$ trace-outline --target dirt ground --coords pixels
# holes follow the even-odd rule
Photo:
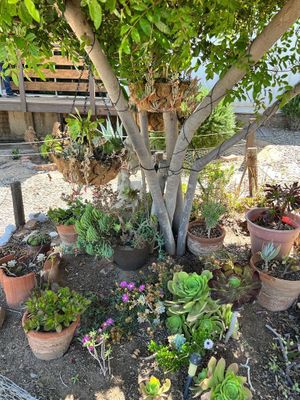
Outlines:
[[[144,327],[140,328],[131,339],[126,338],[119,344],[113,345],[112,374],[110,378],[103,378],[96,363],[81,346],[79,340],[75,337],[68,352],[60,359],[52,361],[39,361],[32,355],[20,323],[22,310],[7,310],[7,318],[0,332],[0,370],[2,375],[6,376],[39,400],[64,400],[67,395],[74,395],[75,400],[140,400],[137,382],[143,378],[152,374],[163,377],[153,359],[148,361],[142,358],[149,356],[147,348],[149,338]],[[254,400],[298,400],[298,395],[285,397],[280,389],[279,372],[275,373],[270,368],[270,361],[277,357],[279,366],[282,361],[280,350],[274,348],[274,338],[264,325],[268,324],[280,334],[295,337],[300,335],[300,319],[299,310],[291,309],[285,312],[273,313],[267,311],[257,304],[245,306],[239,315],[240,333],[238,340],[231,339],[228,345],[220,344],[213,353],[219,356],[224,356],[228,363],[234,361],[244,365],[249,360],[251,382],[255,390]],[[62,271],[63,283],[84,294],[95,294],[99,300],[97,314],[106,315],[107,299],[116,282],[124,279],[135,280],[137,273],[125,273],[119,270],[112,264],[102,260],[96,260],[92,257],[82,256],[64,256]],[[234,230],[227,228],[227,249],[239,256],[239,260],[247,264],[249,256],[249,237],[244,236],[237,223]],[[170,399],[181,400],[186,371],[184,369],[180,372],[166,375],[173,381]],[[203,266],[196,257],[188,254],[176,260],[188,271],[195,269],[199,271]],[[20,246],[20,239],[13,239],[10,245],[1,251],[6,252],[10,246]],[[166,332],[162,328],[157,335],[162,338],[166,336]],[[0,304],[6,304],[2,293],[0,291]],[[247,369],[240,366],[240,372],[247,376]],[[47,224],[43,226],[45,230],[52,230],[52,227]],[[140,354],[135,359],[134,352],[138,349]],[[142,272],[148,274],[147,265]],[[244,246],[239,244],[243,236]]]

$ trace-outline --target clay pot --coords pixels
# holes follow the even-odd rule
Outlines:
[[[279,259],[285,256],[288,256],[290,252],[294,242],[298,237],[300,233],[300,217],[296,215],[291,213],[286,215],[293,221],[295,229],[291,230],[277,230],[265,228],[254,223],[254,222],[267,208],[251,208],[246,214],[247,226],[250,233],[251,243],[251,248],[252,254],[255,254],[262,250],[264,244],[271,242],[276,246],[280,246],[280,251],[277,257]]]
[[[75,229],[75,225],[57,225],[56,228],[60,238],[63,244],[67,246],[74,245],[76,245],[78,234]]]
[[[7,305],[10,307],[14,307],[19,305],[30,296],[32,290],[36,285],[36,276],[34,272],[19,277],[9,276],[0,268],[0,282],[2,287],[5,294]],[[9,255],[0,259],[0,265],[9,261],[10,261],[16,258],[12,255]]]
[[[190,222],[188,227],[187,238],[187,247],[191,253],[197,256],[203,256],[208,255],[221,249],[222,248],[226,232],[224,228],[218,225],[218,227],[222,233],[219,237],[213,238],[205,238],[197,236],[191,233],[191,228],[196,225],[200,224],[202,225],[204,221],[199,220],[195,220],[197,221]]]
[[[71,183],[84,184],[99,186],[103,185],[109,182],[116,177],[120,169],[121,165],[121,160],[118,158],[111,159],[111,162],[106,164],[91,158],[88,166],[82,162],[75,159],[68,160],[52,155],[51,157],[53,161],[57,166],[58,171],[62,173],[65,179]],[[86,176],[83,172],[83,167],[88,169]]]
[[[262,287],[259,294],[257,298],[259,304],[265,308],[270,311],[283,311],[288,309],[297,299],[300,294],[300,281],[293,281],[276,278],[260,270],[256,266],[261,260],[260,254],[256,254],[251,257],[250,264],[253,269],[259,273],[259,276],[262,283]]]
[[[140,249],[133,248],[129,246],[118,246],[114,249],[114,253],[113,260],[121,270],[128,271],[132,271],[137,270],[143,267],[146,263],[149,257],[150,249],[148,245],[144,248]]]
[[[30,331],[25,334],[28,340],[31,349],[36,358],[43,360],[51,360],[56,359],[61,357],[65,354],[69,347],[74,335],[76,329],[80,320],[79,315],[76,320],[68,327],[64,329],[60,332],[50,332]],[[28,312],[25,312],[22,318],[22,326],[24,327],[25,322],[28,316]]]

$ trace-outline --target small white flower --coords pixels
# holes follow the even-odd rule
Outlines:
[[[214,342],[210,339],[206,339],[204,342],[204,349],[211,350],[213,348],[214,344]]]
[[[40,253],[39,255],[38,253],[37,260],[39,262],[43,262],[45,260],[46,256],[44,254]]]
[[[146,302],[145,297],[144,295],[140,295],[137,301],[139,303],[137,304],[145,305]]]
[[[155,318],[153,321],[154,326],[155,325],[159,325],[160,323],[160,319],[159,318]]]
[[[12,268],[16,266],[17,262],[16,260],[10,260],[12,261],[8,261],[7,264],[8,268]]]
[[[144,323],[146,321],[145,318],[144,318],[140,316],[137,318],[137,319],[139,323]]]
[[[145,314],[150,314],[150,311],[147,307],[145,310]]]
[[[163,303],[162,302],[158,302],[157,304],[156,302],[156,313],[161,314],[163,314],[165,311],[165,307]]]

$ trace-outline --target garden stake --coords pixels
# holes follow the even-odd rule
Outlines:
[[[190,391],[189,389],[192,382],[194,376],[195,376],[197,369],[200,364],[202,360],[200,354],[196,353],[192,353],[189,361],[190,362],[188,371],[188,375],[184,389],[183,398],[183,400],[189,400],[190,396]]]

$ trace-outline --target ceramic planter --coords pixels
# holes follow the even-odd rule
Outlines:
[[[114,254],[113,258],[115,262],[119,268],[125,271],[132,271],[137,270],[143,267],[146,263],[149,257],[150,250],[149,246],[139,249],[133,248],[129,246],[117,246],[114,250]]]
[[[67,246],[72,246],[76,245],[78,234],[75,229],[75,225],[57,225],[56,228],[62,243]]]
[[[267,243],[272,242],[276,246],[280,246],[280,251],[277,258],[281,258],[289,255],[294,242],[298,237],[300,233],[300,217],[296,215],[291,213],[286,215],[293,221],[293,225],[295,229],[291,230],[277,230],[265,228],[254,223],[254,221],[258,219],[265,210],[268,210],[265,208],[254,208],[249,210],[246,214],[247,226],[250,233],[251,243],[251,248],[252,254],[255,254],[262,250],[263,245]]]
[[[76,320],[68,327],[64,329],[60,332],[45,332],[33,331],[25,332],[30,347],[32,351],[36,358],[43,360],[51,360],[56,359],[61,357],[65,354],[69,347],[74,335],[76,329],[80,320],[79,315]],[[22,326],[24,327],[25,322],[28,316],[28,312],[25,312],[22,318]]]
[[[187,235],[187,247],[191,253],[197,256],[203,256],[208,255],[219,250],[223,247],[223,244],[226,232],[224,228],[218,225],[218,227],[222,233],[219,237],[213,238],[206,238],[194,235],[191,231],[191,228],[195,226],[200,224],[202,225],[204,221],[198,220],[189,223]]]
[[[283,311],[288,309],[297,299],[300,294],[300,281],[293,281],[276,278],[262,271],[256,267],[261,260],[260,254],[256,254],[251,257],[250,264],[253,269],[259,273],[259,276],[262,283],[262,287],[259,294],[257,299],[259,304],[265,308],[270,311]]]
[[[25,300],[30,296],[32,290],[36,285],[36,276],[34,272],[19,277],[9,276],[0,268],[0,282],[2,287],[5,294],[7,305],[10,307],[14,307],[18,306]],[[16,257],[9,255],[0,259],[0,265],[12,260]]]

